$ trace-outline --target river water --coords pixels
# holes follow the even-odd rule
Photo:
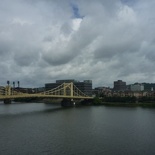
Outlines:
[[[63,108],[59,105],[53,105],[41,103],[14,103],[10,105],[5,105],[0,102],[0,154],[3,155],[48,155],[155,155],[155,109],[151,108],[129,107],[116,107],[94,106]]]

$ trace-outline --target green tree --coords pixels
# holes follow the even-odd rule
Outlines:
[[[102,103],[102,101],[98,98],[100,97],[95,97],[93,100],[93,104],[96,105],[101,105]]]

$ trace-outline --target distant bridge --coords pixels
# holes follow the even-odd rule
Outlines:
[[[55,98],[72,99],[90,99],[94,98],[85,94],[80,90],[71,82],[72,83],[64,83],[57,87],[53,89],[45,91],[38,93],[28,94],[30,93],[23,93],[17,90],[16,90],[10,86],[9,85],[5,87],[1,87],[0,90],[0,100],[9,100],[23,98],[32,98],[36,97],[41,98]]]

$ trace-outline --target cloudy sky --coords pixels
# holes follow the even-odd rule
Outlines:
[[[113,81],[120,79],[127,82],[127,84],[138,82],[148,82],[155,83],[155,0],[0,0],[0,85],[5,85],[7,80],[14,81],[20,81],[22,87],[37,87],[44,86],[45,83],[54,82],[58,79],[75,79],[81,81],[89,79],[93,81],[93,87],[100,86],[108,86],[113,87]]]

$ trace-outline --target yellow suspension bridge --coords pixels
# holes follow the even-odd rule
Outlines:
[[[5,87],[1,87],[0,90],[0,100],[4,100],[5,103],[5,100],[8,100],[22,98],[31,98],[35,97],[42,98],[55,98],[72,99],[90,99],[94,98],[85,94],[79,89],[71,82],[72,83],[64,83],[57,87],[53,89],[46,91],[42,91],[44,92],[30,94],[28,93],[23,93],[15,89],[10,86],[9,85]]]

